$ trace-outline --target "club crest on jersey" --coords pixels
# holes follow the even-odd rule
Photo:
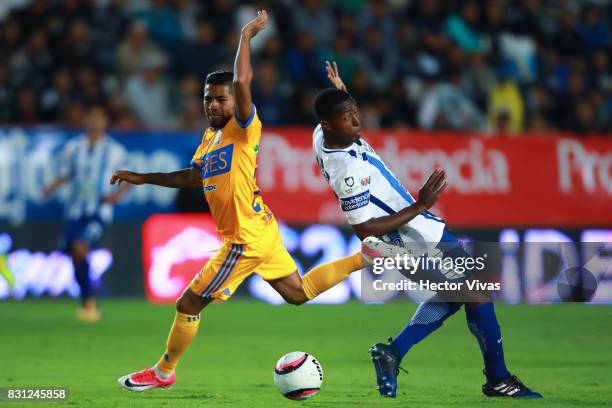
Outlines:
[[[366,187],[370,185],[371,183],[371,178],[370,176],[366,176],[368,177],[361,178],[360,183],[362,186]]]
[[[349,177],[344,178],[345,184],[349,187],[353,187],[354,183],[354,178],[351,176]]]
[[[215,138],[213,143],[213,147],[218,145],[221,144],[222,130],[223,129],[219,129],[216,133]]]

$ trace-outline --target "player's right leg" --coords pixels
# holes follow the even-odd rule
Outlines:
[[[416,344],[441,326],[446,319],[460,309],[461,303],[446,302],[437,296],[420,304],[407,326],[395,337],[390,340],[389,344],[379,343],[372,346],[369,350],[375,369],[378,391],[382,397],[396,397],[397,377],[399,373],[400,363],[409,350]]]
[[[199,327],[201,311],[214,299],[204,298],[193,292],[188,286],[176,303],[176,315],[167,340],[166,349],[159,361],[153,367],[119,377],[118,382],[121,387],[130,391],[141,392],[157,388],[168,388],[176,382],[175,368],[181,356],[187,349],[196,335]]]
[[[153,367],[123,376],[118,379],[119,385],[127,390],[140,392],[158,388],[166,388],[172,385],[176,380],[175,369],[181,357],[197,334],[200,322],[200,312],[214,300],[226,300],[240,283],[252,272],[254,260],[243,259],[249,255],[249,249],[242,245],[231,244],[224,242],[217,252],[195,276],[176,303],[176,315],[167,340],[166,348],[160,359]]]

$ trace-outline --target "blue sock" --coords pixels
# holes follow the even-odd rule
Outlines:
[[[440,301],[429,301],[420,304],[409,324],[403,329],[401,333],[390,342],[395,347],[402,358],[409,350],[414,345],[441,326],[446,319],[457,311],[461,307],[461,303],[452,303]]]
[[[484,360],[486,376],[489,382],[495,384],[507,377],[509,373],[506,367],[504,359],[503,346],[501,340],[501,331],[496,318],[493,303],[486,303],[473,308],[466,307],[465,310],[469,329],[478,340]]]
[[[91,285],[89,274],[89,264],[87,260],[82,261],[82,262],[74,264],[74,268],[75,278],[80,289],[81,294],[80,295],[81,299],[81,303],[84,305],[87,299],[88,299],[92,296]]]

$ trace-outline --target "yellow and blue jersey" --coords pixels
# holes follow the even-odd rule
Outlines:
[[[226,240],[233,243],[242,244],[255,241],[274,216],[263,202],[255,179],[256,161],[261,135],[262,124],[253,104],[250,117],[243,123],[234,115],[222,129],[208,128],[203,135],[201,143],[193,156],[191,163],[201,171],[203,191],[217,226],[218,233]]]
[[[222,237],[222,244],[216,253],[193,278],[189,286],[192,292],[206,298],[221,300],[229,298],[243,281],[253,273],[257,273],[265,280],[275,280],[288,276],[297,270],[297,266],[283,245],[278,226],[270,210],[264,203],[255,179],[257,153],[259,146],[262,125],[253,105],[251,115],[244,124],[234,115],[222,129],[208,128],[204,134],[201,143],[192,159],[192,165],[200,169],[204,193],[217,226],[217,230]]]

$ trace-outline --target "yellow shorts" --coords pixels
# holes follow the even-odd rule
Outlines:
[[[282,243],[278,226],[274,221],[257,241],[247,244],[233,244],[224,240],[221,246],[215,254],[202,268],[192,280],[189,286],[193,292],[205,298],[210,298],[218,300],[227,300],[245,279],[253,273],[257,273],[265,280],[272,280],[285,277],[297,270],[297,265]]]

